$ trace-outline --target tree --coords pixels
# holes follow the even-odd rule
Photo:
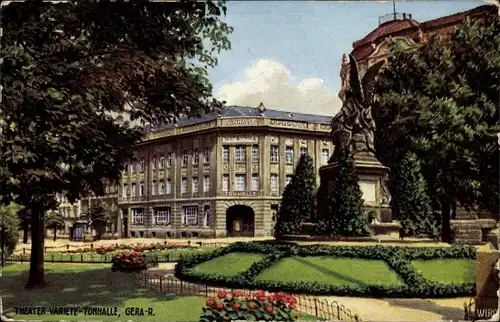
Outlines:
[[[313,230],[314,235],[337,236],[360,236],[366,234],[367,217],[364,207],[364,201],[362,198],[362,192],[358,183],[358,178],[353,157],[348,147],[346,147],[340,152],[336,176],[333,178],[333,182],[329,190],[328,216],[325,218],[320,218]]]
[[[46,217],[46,228],[49,229],[53,229],[53,240],[56,241],[57,234],[57,230],[65,227],[64,218],[63,218],[58,210],[52,210],[47,212]]]
[[[388,65],[379,76],[376,87],[378,99],[375,116],[378,130],[375,138],[379,160],[392,168],[409,151],[414,152],[422,162],[422,172],[428,185],[428,194],[431,198],[433,209],[440,209],[442,236],[443,241],[450,242],[452,237],[450,223],[455,207],[459,204],[466,207],[481,206],[498,213],[499,183],[498,177],[499,161],[496,133],[500,131],[498,98],[500,94],[498,83],[500,75],[500,21],[494,12],[481,23],[468,21],[455,31],[450,41],[443,41],[438,37],[434,37],[417,49],[409,50],[396,42],[391,43]]]
[[[0,243],[1,247],[0,252],[2,255],[1,260],[9,256],[14,252],[16,246],[19,239],[19,234],[20,222],[18,214],[22,207],[12,202],[7,205],[0,204]]]
[[[391,173],[390,183],[392,187],[392,197],[391,204],[393,216],[401,221],[405,236],[436,236],[436,225],[430,202],[430,198],[427,194],[427,186],[424,178],[421,172],[421,167],[420,162],[414,153],[409,152],[399,163]]]
[[[207,70],[217,64],[216,53],[231,47],[227,35],[233,30],[219,19],[227,11],[224,2],[184,0],[179,2],[115,1],[88,2],[73,0],[57,4],[39,1],[13,2],[1,8],[3,32],[1,55],[3,59],[1,84],[3,88],[2,113],[0,141],[0,166],[9,170],[18,183],[13,184],[4,180],[2,187],[16,194],[15,201],[25,206],[31,215],[32,246],[28,288],[45,286],[43,269],[44,223],[45,211],[57,208],[56,194],[65,194],[70,202],[91,191],[99,196],[104,194],[103,179],[113,183],[118,181],[125,161],[133,158],[132,146],[140,140],[144,133],[142,124],[148,124],[147,130],[159,124],[175,121],[182,115],[193,116],[221,107],[221,103],[212,98],[212,88],[207,77]]]
[[[91,226],[99,233],[99,238],[103,227],[107,227],[112,218],[110,212],[109,207],[103,203],[101,203],[92,206],[89,211],[86,215],[87,219],[91,222]]]
[[[316,191],[316,174],[313,161],[311,157],[306,154],[301,156],[297,164],[294,175],[291,181],[285,188],[282,197],[275,224],[274,232],[277,237],[287,234],[300,234],[301,230],[301,223],[314,217],[314,206]]]

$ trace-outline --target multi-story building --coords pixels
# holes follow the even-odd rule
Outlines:
[[[59,213],[63,218],[65,226],[59,230],[59,234],[70,235],[71,227],[73,227],[74,223],[80,219],[82,209],[81,207],[81,203],[79,200],[72,204],[68,200],[65,196],[57,194],[56,198],[59,203],[58,209]]]
[[[284,188],[291,181],[295,166],[301,154],[309,154],[314,160],[316,169],[327,162],[333,149],[330,137],[330,117],[268,110],[261,104],[258,108],[230,106],[194,119],[180,119],[178,124],[146,129],[144,139],[136,148],[136,161],[125,166],[118,197],[120,211],[118,223],[124,236],[138,237],[255,236],[269,235],[272,231],[274,217]]]
[[[448,41],[456,28],[463,24],[466,18],[476,21],[481,21],[489,14],[498,14],[499,7],[495,5],[484,5],[465,12],[461,12],[432,20],[421,22],[414,20],[411,14],[403,13],[394,13],[379,18],[379,26],[362,39],[354,42],[351,54],[354,56],[362,73],[376,63],[382,60],[387,62],[389,51],[388,47],[390,40],[398,40],[410,50],[418,48],[434,35],[444,41]],[[458,206],[451,223],[456,242],[471,244],[479,244],[488,240],[488,235],[499,221],[498,213],[492,213],[478,209],[469,212]],[[338,96],[344,101],[346,91],[349,81],[348,60],[344,57],[341,68],[341,82],[342,86]]]

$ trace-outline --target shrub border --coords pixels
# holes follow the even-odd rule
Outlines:
[[[182,280],[201,283],[216,286],[222,286],[235,289],[262,289],[270,291],[281,291],[295,293],[304,293],[314,295],[332,295],[366,297],[421,298],[435,298],[469,296],[475,292],[475,283],[470,283],[447,285],[426,280],[417,272],[411,263],[412,260],[454,259],[476,259],[476,249],[471,246],[454,246],[443,248],[408,247],[386,246],[326,246],[318,245],[308,246],[263,244],[239,242],[210,253],[201,254],[179,261],[175,268],[175,276]],[[280,259],[292,256],[325,256],[355,258],[385,261],[393,271],[397,273],[403,281],[405,285],[395,286],[368,285],[364,286],[349,286],[327,285],[315,282],[299,282],[261,281],[256,279],[261,272],[277,263]],[[233,252],[260,253],[268,255],[254,263],[244,272],[231,276],[200,273],[193,269],[196,265],[214,258]]]

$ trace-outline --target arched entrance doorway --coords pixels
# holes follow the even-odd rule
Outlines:
[[[235,205],[228,208],[226,212],[226,221],[227,237],[254,237],[254,224],[255,214],[252,208],[248,206],[242,205]]]

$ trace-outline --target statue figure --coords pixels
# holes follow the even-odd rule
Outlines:
[[[349,55],[349,64],[347,68],[349,84],[345,92],[345,98],[344,103],[339,113],[333,117],[331,124],[332,130],[331,135],[335,146],[335,150],[328,163],[334,163],[345,146],[350,147],[353,154],[362,152],[374,154],[373,138],[375,129],[375,123],[372,117],[371,108],[373,103],[374,95],[373,89],[376,76],[384,63],[385,62],[381,61],[370,67],[361,80],[357,63],[352,55]]]

